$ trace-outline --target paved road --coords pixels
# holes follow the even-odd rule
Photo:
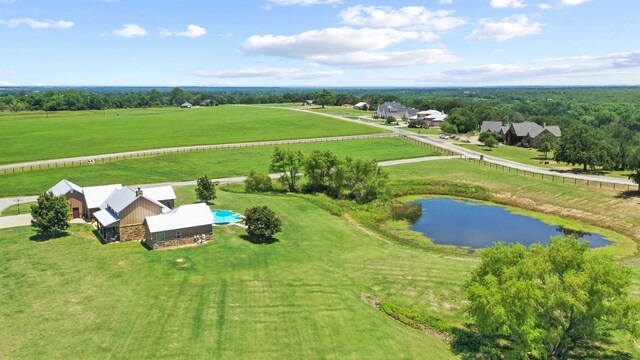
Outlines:
[[[0,217],[0,229],[4,229],[31,225],[31,220],[32,218],[30,214],[24,214],[20,215],[10,216],[4,217]]]
[[[580,174],[564,173],[508,160],[488,155],[453,144],[443,140],[424,135],[417,134],[403,130],[402,129],[399,133],[409,138],[436,146],[449,151],[471,158],[478,159],[483,155],[484,161],[492,164],[499,165],[533,173],[566,178],[620,185],[627,186],[638,186],[630,180],[625,179],[594,175],[584,175]]]

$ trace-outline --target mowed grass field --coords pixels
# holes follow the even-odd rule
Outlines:
[[[164,108],[68,112],[46,114],[41,112],[0,113],[0,164],[15,163],[38,160],[180,146],[323,137],[380,133],[382,130],[338,120],[323,116],[282,109],[252,107],[248,106],[222,106],[186,109]]]
[[[565,171],[570,170],[582,171],[581,166],[572,166],[567,164],[554,161],[552,152],[547,154],[548,158],[547,160],[544,159],[544,154],[534,149],[530,149],[514,146],[501,145],[491,149],[481,145],[471,144],[459,144],[460,146],[489,155],[521,163],[540,167]],[[626,178],[630,175],[630,171],[605,171],[598,169],[600,175],[622,178]],[[543,162],[549,162],[546,164]]]
[[[294,358],[344,359],[348,358],[445,359],[454,357],[446,344],[424,333],[403,325],[360,300],[364,292],[383,297],[387,294],[408,303],[421,294],[420,306],[435,309],[452,306],[445,299],[460,299],[459,285],[475,262],[466,258],[453,260],[444,255],[414,250],[374,239],[359,231],[345,220],[331,215],[304,199],[293,197],[232,194],[220,191],[214,207],[242,211],[248,206],[268,204],[282,218],[284,225],[276,243],[268,245],[255,245],[242,239],[244,231],[236,227],[216,228],[214,243],[199,247],[149,252],[139,244],[100,245],[88,231],[88,226],[74,225],[70,236],[41,243],[30,241],[31,228],[0,230],[0,324],[0,359],[44,358],[128,358],[132,359],[175,358],[283,359]]]
[[[446,343],[395,321],[361,301],[362,294],[370,294],[381,299],[459,325],[468,323],[462,286],[479,258],[472,256],[420,249],[375,239],[343,218],[334,216],[302,197],[237,194],[219,191],[213,207],[243,212],[248,206],[269,205],[284,220],[283,232],[277,236],[278,243],[258,246],[245,241],[241,228],[215,228],[215,241],[207,246],[160,251],[147,251],[138,244],[100,245],[86,227],[74,226],[71,236],[40,243],[28,240],[33,231],[27,227],[0,231],[0,318],[0,358],[355,358],[411,358],[440,359],[454,357]],[[458,160],[449,160],[387,167],[392,181],[408,183],[430,180],[447,180],[478,184],[488,188],[500,200],[518,202],[522,206],[589,222],[605,221],[613,228],[625,227],[627,235],[640,235],[639,198],[623,198],[616,192],[534,179]],[[640,299],[640,259],[637,255],[621,260],[632,268],[632,297]],[[626,335],[616,334],[616,343],[634,357],[640,357],[639,345]],[[195,200],[193,187],[178,187],[178,203],[189,203]]]
[[[99,185],[113,183],[132,184],[142,184],[175,181],[189,181],[206,174],[211,178],[246,176],[252,168],[267,173],[274,147],[261,147],[239,148],[175,154],[125,160],[110,163],[38,170],[12,174],[0,175],[0,197],[41,194],[62,179],[67,179],[81,186]],[[348,155],[355,158],[368,158],[380,161],[417,157],[440,155],[432,150],[401,138],[383,138],[379,139],[354,140],[287,145],[286,148],[300,150],[307,154],[314,150],[331,150],[341,158]]]

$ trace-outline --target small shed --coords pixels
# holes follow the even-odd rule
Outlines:
[[[192,106],[192,104],[188,102],[183,103],[180,107],[183,108],[191,108]]]

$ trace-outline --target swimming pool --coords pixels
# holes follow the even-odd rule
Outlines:
[[[214,210],[212,211],[214,218],[214,224],[219,225],[224,225],[238,222],[242,220],[241,216],[231,211],[227,210]]]

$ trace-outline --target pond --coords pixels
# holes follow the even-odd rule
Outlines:
[[[582,232],[569,229],[562,227],[549,225],[537,219],[526,216],[515,214],[500,206],[492,206],[476,201],[462,200],[450,198],[430,198],[422,200],[414,201],[423,207],[422,216],[412,225],[411,229],[424,234],[433,240],[437,244],[441,244],[479,248],[490,246],[495,242],[518,243],[528,246],[534,243],[548,243],[551,236],[566,235],[574,235],[582,240],[587,240],[592,248],[600,247],[612,244],[601,235]]]

